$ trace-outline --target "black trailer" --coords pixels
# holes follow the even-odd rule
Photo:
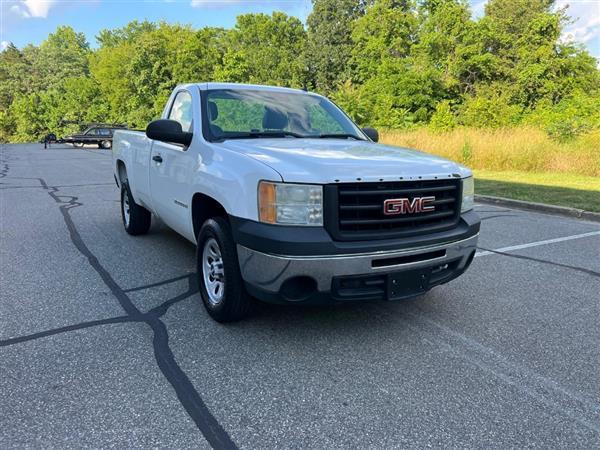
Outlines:
[[[68,143],[76,147],[80,148],[87,144],[92,144],[96,145],[100,148],[109,149],[112,147],[113,134],[115,129],[125,129],[127,125],[111,124],[105,124],[96,123],[92,124],[89,124],[83,132],[63,137],[55,142],[60,143]]]

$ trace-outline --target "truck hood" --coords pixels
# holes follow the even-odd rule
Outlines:
[[[225,141],[217,145],[246,155],[262,162],[276,170],[286,182],[296,182],[322,184],[337,182],[371,181],[383,181],[456,177],[465,177],[471,175],[470,170],[454,162],[420,151],[363,141],[336,139],[316,139],[277,138],[273,139],[249,139]]]

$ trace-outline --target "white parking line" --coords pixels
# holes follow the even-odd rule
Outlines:
[[[494,249],[494,251],[499,252],[506,252],[544,245],[549,244],[567,241],[592,236],[600,235],[600,231],[594,231],[596,232],[591,232],[575,235],[552,239],[524,244]],[[494,254],[492,251],[481,251],[476,253],[475,257],[479,257]]]

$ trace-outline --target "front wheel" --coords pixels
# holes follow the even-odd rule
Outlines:
[[[146,209],[135,202],[127,183],[126,182],[122,184],[121,195],[121,211],[123,224],[127,233],[131,235],[141,235],[147,233],[151,224],[151,213]]]
[[[201,296],[206,309],[210,316],[218,322],[229,322],[239,320],[248,314],[250,308],[251,300],[245,289],[240,272],[236,248],[228,221],[221,217],[215,217],[207,220],[202,227],[198,236],[197,259],[197,271]]]

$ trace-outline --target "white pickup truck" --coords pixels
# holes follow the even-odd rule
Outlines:
[[[122,221],[128,234],[139,235],[148,232],[153,214],[197,246],[197,270],[201,296],[209,314],[218,322],[240,319],[248,312],[252,298],[270,302],[305,303],[401,299],[419,295],[464,273],[474,257],[481,221],[473,210],[474,190],[472,171],[453,162],[418,151],[377,144],[378,136],[374,129],[361,129],[329,100],[317,94],[285,88],[233,84],[205,83],[176,86],[160,119],[149,123],[145,133],[120,129],[114,133],[113,158],[115,179],[121,191]]]

